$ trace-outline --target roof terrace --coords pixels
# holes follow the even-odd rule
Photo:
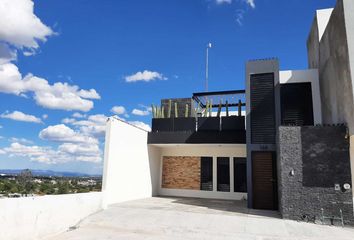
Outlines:
[[[212,143],[241,144],[245,143],[245,118],[242,113],[245,107],[245,90],[235,90],[231,91],[193,93],[192,98],[166,99],[161,100],[161,106],[152,106],[153,111],[152,130],[149,134],[148,143],[152,144],[187,143]]]

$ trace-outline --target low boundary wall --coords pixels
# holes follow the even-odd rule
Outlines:
[[[0,239],[13,240],[35,240],[44,239],[65,231],[79,223],[83,219],[88,216],[101,210],[102,208],[102,192],[93,192],[91,193],[56,195],[52,195],[36,197],[14,198],[10,198],[0,199]]]

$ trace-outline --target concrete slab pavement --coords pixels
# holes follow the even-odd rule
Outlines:
[[[169,240],[174,239],[200,239],[261,240],[331,240],[335,239],[354,240],[354,229],[319,225],[285,220],[281,220],[277,212],[267,211],[257,211],[247,210],[245,202],[235,201],[212,200],[180,198],[150,198],[113,205],[106,210],[89,217],[79,224],[77,229],[59,235],[49,240],[99,240],[126,239],[130,240],[153,239]]]

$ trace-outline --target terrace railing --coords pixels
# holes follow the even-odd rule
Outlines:
[[[226,131],[245,130],[245,116],[225,116],[223,117],[199,117],[177,118],[156,118],[152,119],[152,132],[187,132],[210,131]]]

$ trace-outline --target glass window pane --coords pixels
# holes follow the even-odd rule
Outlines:
[[[200,174],[201,179],[200,180],[201,184],[200,189],[206,191],[213,191],[213,158],[211,157],[201,157],[201,176]]]
[[[229,192],[230,190],[230,162],[228,157],[218,157],[217,160],[217,191],[225,192]]]
[[[234,192],[247,192],[247,169],[246,158],[234,158]]]

